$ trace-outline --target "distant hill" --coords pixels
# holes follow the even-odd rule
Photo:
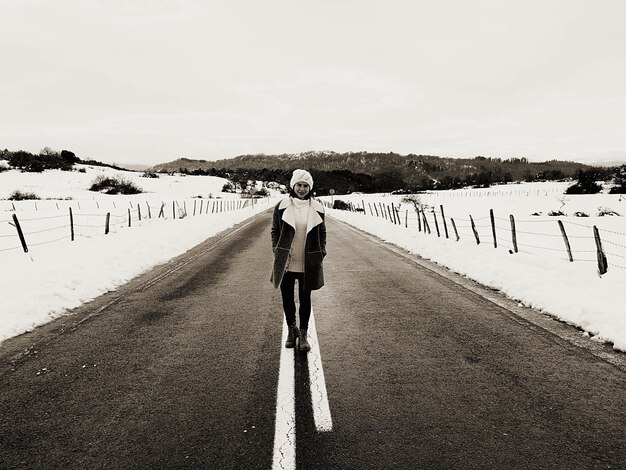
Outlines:
[[[153,169],[158,172],[180,172],[228,177],[269,180],[273,176],[274,180],[287,185],[292,169],[303,168],[310,170],[316,181],[315,188],[318,194],[325,194],[331,188],[339,192],[371,192],[399,190],[414,191],[430,189],[449,189],[470,186],[488,186],[492,184],[519,181],[557,180],[575,177],[578,171],[592,168],[588,165],[574,162],[553,160],[542,162],[531,162],[524,158],[489,158],[480,156],[472,158],[449,158],[427,155],[361,152],[338,153],[331,151],[311,151],[303,153],[270,155],[263,154],[243,155],[234,158],[214,161],[196,160],[183,158],[167,163],[156,165]]]

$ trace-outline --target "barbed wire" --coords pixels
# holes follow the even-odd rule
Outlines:
[[[10,251],[18,249],[20,249],[23,247],[19,246],[14,246],[16,247],[6,248],[0,249],[0,252],[6,251]]]
[[[68,235],[57,239],[43,242],[35,243],[30,243],[29,246],[39,246],[54,243],[71,237]]]
[[[59,218],[67,218],[68,216],[66,213],[65,215],[49,216],[45,217],[33,218],[24,218],[18,219],[22,222],[23,221],[35,221],[52,219]]]
[[[70,227],[69,225],[63,225],[65,226],[60,226],[47,229],[44,229],[36,231],[24,232],[24,235],[29,235],[42,233],[51,231],[58,230],[62,228],[64,229]]]

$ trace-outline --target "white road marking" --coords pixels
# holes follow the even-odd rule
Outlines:
[[[281,348],[277,397],[273,461],[272,470],[295,470],[296,466],[295,413],[295,362],[293,349],[288,349],[283,346],[287,336],[287,326],[285,321],[283,321],[283,330]]]
[[[283,320],[283,324],[277,396],[274,444],[272,470],[296,470],[296,433],[295,410],[295,361],[294,350],[283,347],[288,333],[287,323]],[[308,363],[311,400],[315,425],[318,432],[327,432],[332,431],[332,423],[318,339],[312,310],[309,325],[309,337],[311,344],[311,349],[307,355]]]
[[[332,431],[332,419],[330,411],[320,351],[313,313],[312,310],[309,325],[309,335],[311,338],[312,347],[308,357],[308,363],[311,398],[315,424],[316,428],[318,432],[327,432]]]

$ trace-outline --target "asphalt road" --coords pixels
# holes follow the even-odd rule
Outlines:
[[[312,295],[333,430],[317,433],[312,419],[307,356],[295,356],[296,464],[297,469],[585,469],[625,468],[626,458],[626,370],[522,318],[453,280],[334,220],[329,220],[325,287]],[[269,282],[271,251],[269,237],[270,213],[265,213],[231,232],[214,237],[178,258],[85,305],[70,315],[0,345],[0,469],[151,469],[155,468],[268,469],[272,467],[282,326],[280,298]]]

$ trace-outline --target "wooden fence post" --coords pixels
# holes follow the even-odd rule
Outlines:
[[[416,207],[417,220],[418,224],[418,231],[420,232],[422,231],[422,227],[420,209],[419,207]]]
[[[202,214],[203,206],[203,199],[201,199],[199,213]]]
[[[176,219],[176,212],[175,208],[176,202],[174,201],[172,201],[173,218],[174,219]]]
[[[162,202],[159,214],[158,213],[158,218],[162,217],[165,218],[164,211],[165,204],[166,203]]]
[[[401,220],[399,212],[399,206],[394,208],[396,217],[397,219],[397,224],[400,225],[401,225]]]
[[[597,226],[594,225],[593,228],[594,236],[597,250],[598,270],[599,274],[601,275],[606,273],[608,269],[608,265],[606,256],[603,250],[599,233]]]
[[[571,249],[569,241],[563,224],[561,220],[558,220],[558,224],[562,235],[564,240],[565,246],[568,253],[569,261],[572,262],[574,261],[573,258]]]
[[[497,248],[496,227],[495,226],[495,218],[494,214],[493,209],[490,209],[490,217],[492,229],[492,233],[493,237],[494,248]]]
[[[510,215],[510,220],[511,226],[512,238],[513,248],[515,253],[518,253],[518,247],[517,242],[516,229],[514,217],[511,213]]]
[[[366,207],[363,199],[362,201],[363,207],[363,211],[364,215],[367,215]]]
[[[375,202],[373,206],[377,217],[379,217],[379,213],[377,207],[376,208],[376,204]]]
[[[444,230],[446,239],[447,238],[449,238],[448,230],[446,221],[444,211],[443,205],[440,205],[441,215],[442,215]]]
[[[109,211],[106,215],[105,224],[105,234],[106,236],[109,232],[110,226],[110,215]]]
[[[405,228],[408,228],[408,210],[409,209],[405,210]]]
[[[128,227],[131,227],[131,212],[129,207],[128,212]]]
[[[149,203],[146,201],[147,206],[148,214],[149,219],[151,219],[151,211]]]
[[[74,228],[74,224],[72,208],[70,206],[69,211],[70,221],[71,237],[71,241],[74,241],[75,237]]]
[[[197,215],[196,214],[196,204],[197,200],[195,198],[194,201],[193,216]]]
[[[434,221],[437,233],[437,236],[440,237],[440,232],[438,223],[436,213],[436,212],[433,208],[433,213]]]
[[[470,219],[472,228],[475,238],[477,245],[481,244],[480,243],[480,241],[478,233],[476,228],[475,223],[470,213]]]
[[[138,220],[140,221],[142,220],[141,211],[141,209],[139,203],[137,207],[138,215]]]
[[[451,218],[451,222],[455,233],[456,239],[456,241],[459,241],[460,239],[455,222],[453,218]]]
[[[426,215],[424,210],[422,210],[422,214],[424,226],[424,229],[425,233],[431,234],[431,231],[429,225],[427,221]]]
[[[25,239],[24,235],[19,222],[16,214],[14,213],[12,216],[14,223],[14,225],[18,233],[19,238],[22,245],[23,250],[26,254],[28,252],[28,248]]]

